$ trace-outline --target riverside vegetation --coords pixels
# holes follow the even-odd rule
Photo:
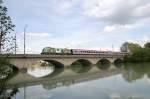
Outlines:
[[[122,48],[120,48],[122,52],[128,52],[132,54],[128,56],[126,56],[124,57],[124,61],[127,62],[150,62],[150,42],[145,43],[143,47],[142,47],[138,44],[134,43],[126,42],[120,47]]]

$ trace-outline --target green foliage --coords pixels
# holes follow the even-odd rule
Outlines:
[[[126,48],[124,47],[128,46],[128,49],[131,54],[131,56],[125,56],[124,59],[125,62],[150,62],[150,43],[149,42],[144,45],[144,48],[142,48],[139,44],[126,42],[121,46],[121,50],[121,51],[125,51],[126,50],[122,50],[122,48]]]
[[[12,24],[11,17],[7,15],[7,8],[2,6],[0,3],[0,53],[4,52],[7,53],[5,52],[9,53],[10,50],[14,48],[12,45],[14,37],[13,38],[12,34],[10,34],[13,30],[14,32],[14,27],[16,26]]]
[[[9,62],[8,62],[7,58],[0,58],[0,80],[7,77],[10,72],[12,72],[12,70],[9,66]]]
[[[144,45],[143,52],[144,60],[148,62],[149,60],[150,62],[150,42],[148,42]]]
[[[124,43],[123,44],[120,49],[122,53],[123,52],[129,52],[133,53],[139,50],[141,47],[139,44],[126,42]]]
[[[19,69],[9,63],[9,61],[7,57],[8,56],[1,58],[0,59],[0,82],[4,80],[9,79],[10,76],[11,78],[12,74],[18,73],[17,72],[18,70]]]
[[[150,42],[146,42],[148,43],[144,44],[144,48],[146,49],[150,49]]]

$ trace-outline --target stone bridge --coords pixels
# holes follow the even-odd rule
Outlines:
[[[47,61],[53,64],[54,65],[60,64],[65,67],[67,67],[71,65],[73,63],[79,60],[80,60],[91,63],[93,65],[97,64],[100,61],[104,59],[112,63],[119,59],[123,60],[123,55],[102,55],[104,56],[96,55],[48,55],[32,54],[25,54],[27,55],[22,54],[18,54],[14,55],[15,54],[7,56],[9,60],[10,63],[15,66],[19,68],[19,69],[24,68],[30,67],[31,66],[41,61]],[[0,57],[5,57],[5,55],[0,55]]]

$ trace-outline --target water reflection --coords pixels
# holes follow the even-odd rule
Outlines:
[[[47,77],[52,78],[60,74],[64,71],[64,68],[55,68],[53,72],[54,73],[52,73],[48,75],[44,77]]]
[[[43,77],[51,74],[52,72],[53,74],[54,68],[55,67],[50,67],[48,66],[40,67],[41,66],[33,68],[28,68],[27,71],[27,73],[35,77]]]
[[[53,81],[47,82],[42,84],[43,88],[47,90],[51,90],[58,87],[64,86],[68,86],[74,84],[74,80],[60,80],[62,81],[58,81],[52,82]]]
[[[82,59],[80,59],[78,60],[73,63],[72,63],[71,67],[72,71],[76,72],[77,73],[84,73],[88,72],[91,68],[91,63],[89,61]]]
[[[77,73],[85,73],[89,71],[92,67],[90,66],[85,66],[81,64],[75,64],[70,67],[72,71],[76,72]]]
[[[114,65],[118,68],[124,68],[124,64],[122,63],[115,63]]]
[[[115,68],[109,67],[109,69],[104,71],[98,70],[100,69],[93,67],[89,67],[92,68],[87,70],[89,71],[81,74],[82,73],[80,73],[82,69],[80,68],[84,68],[87,66],[81,67],[80,65],[75,67],[74,66],[69,69],[61,69],[58,73],[55,71],[59,71],[59,69],[54,71],[54,72],[47,76],[40,78],[34,78],[26,76],[24,79],[20,80],[19,77],[23,77],[18,75],[17,75],[11,79],[6,81],[5,86],[2,85],[4,90],[1,92],[1,96],[5,96],[11,93],[11,97],[15,97],[17,99],[22,99],[24,95],[25,97],[26,95],[26,99],[61,99],[59,98],[68,99],[101,99],[99,98],[106,99],[128,99],[132,98],[143,99],[149,99],[150,95],[149,96],[150,88],[150,81],[149,77],[150,71],[150,63],[145,63],[141,64],[122,64],[115,67],[119,67],[120,68]],[[22,88],[25,87],[25,90],[19,89]],[[75,69],[76,73],[72,71]],[[105,69],[108,66],[106,65]],[[15,80],[18,79],[17,81]]]
[[[0,99],[10,99],[16,95],[19,91],[19,89],[17,88],[13,89],[8,89],[10,90],[4,89],[0,89]]]
[[[49,75],[53,73],[55,69],[55,66],[47,62],[42,61],[42,62],[35,64],[37,65],[32,66],[27,69],[27,73],[35,77],[43,77]]]
[[[126,71],[127,72],[123,74],[123,78],[124,77],[126,81],[131,82],[135,81],[139,79],[142,79],[144,76],[149,74],[150,72],[150,64],[148,63],[135,64],[127,63],[128,64],[124,64],[124,68]]]

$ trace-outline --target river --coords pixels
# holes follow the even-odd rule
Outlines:
[[[130,63],[122,64],[112,65],[114,64],[103,66],[93,66],[89,67],[85,66],[79,66],[75,67],[75,66],[68,68],[54,68],[46,66],[37,66],[22,70],[19,71],[7,79],[3,80],[1,80],[0,85],[0,99],[150,99],[150,63],[140,63],[136,64]]]

